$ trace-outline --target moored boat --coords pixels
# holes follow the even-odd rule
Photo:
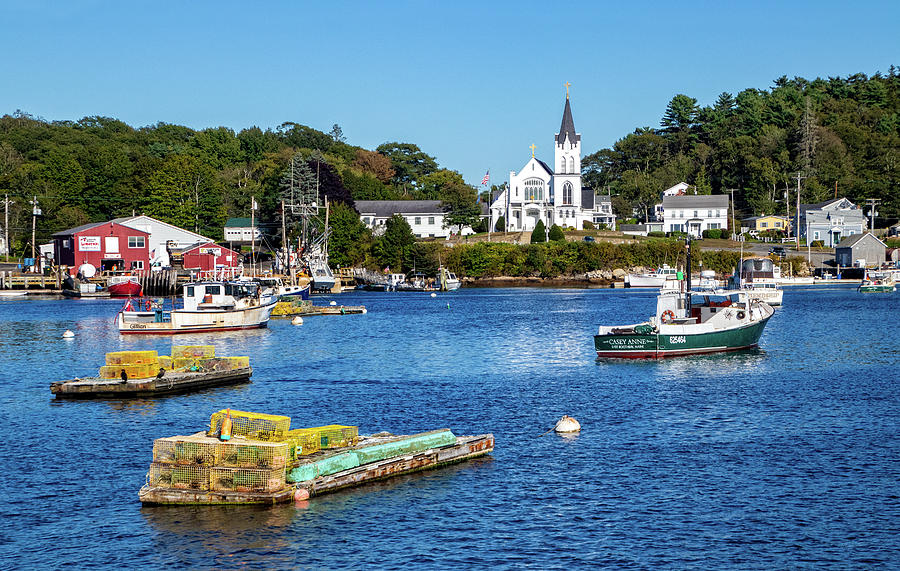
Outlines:
[[[142,287],[138,279],[132,276],[110,276],[107,281],[107,290],[111,296],[118,297],[140,297],[143,293]]]
[[[223,331],[260,328],[266,327],[272,310],[279,299],[263,292],[260,284],[255,282],[227,281],[200,281],[185,284],[183,290],[183,308],[164,311],[160,303],[153,304],[148,311],[136,310],[129,302],[118,314],[117,321],[119,332],[125,334],[172,334]]]
[[[896,284],[891,273],[887,272],[866,272],[862,281],[856,290],[861,293],[889,293],[895,291]]]
[[[756,347],[766,324],[775,311],[766,303],[751,300],[745,291],[726,292],[726,294],[686,292],[663,290],[658,296],[656,313],[647,322],[622,326],[601,326],[594,337],[595,347],[598,357],[621,358],[660,358],[686,355],[743,350]]]
[[[646,287],[655,288],[661,288],[665,286],[667,281],[673,281],[677,279],[677,269],[671,267],[664,263],[661,267],[655,269],[651,268],[649,272],[627,274],[625,278],[625,287],[632,288]]]
[[[772,306],[781,306],[783,301],[783,291],[779,285],[780,271],[770,258],[751,258],[742,261],[740,268],[733,277],[733,283],[735,288],[747,291],[751,299],[764,302]]]
[[[454,273],[441,266],[438,270],[437,280],[438,284],[438,289],[442,291],[451,291],[459,289],[461,285],[461,282]]]

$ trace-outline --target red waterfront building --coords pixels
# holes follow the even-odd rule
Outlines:
[[[238,267],[241,262],[240,254],[237,252],[219,245],[213,242],[201,242],[185,248],[181,252],[183,263],[183,269],[190,270],[209,271],[214,269],[223,267],[230,268]]]
[[[113,222],[102,222],[89,224],[61,231],[53,234],[55,259],[57,264],[70,266],[70,274],[75,275],[81,265],[87,263],[92,265],[99,270],[140,270],[149,269],[150,260],[148,244],[149,233]]]

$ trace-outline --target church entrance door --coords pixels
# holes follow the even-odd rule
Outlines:
[[[537,222],[540,218],[540,211],[537,209],[529,209],[526,211],[525,226],[524,230],[532,230],[536,227]]]

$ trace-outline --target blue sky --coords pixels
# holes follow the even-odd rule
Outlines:
[[[475,185],[490,168],[492,183],[500,183],[526,163],[533,142],[539,159],[553,160],[552,135],[559,129],[565,95],[564,82],[570,82],[573,113],[585,154],[607,147],[640,125],[656,127],[668,101],[679,92],[696,98],[701,105],[712,104],[721,91],[737,92],[748,87],[768,89],[779,75],[809,78],[885,72],[891,64],[900,65],[900,2],[562,2],[284,2],[0,1],[0,115],[22,110],[49,120],[75,120],[92,115],[112,116],[138,127],[162,121],[192,127],[271,128],[290,120],[327,132],[337,122],[350,143],[372,149],[386,141],[412,142]]]

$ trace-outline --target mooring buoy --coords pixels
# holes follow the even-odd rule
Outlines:
[[[430,297],[434,298],[437,297],[437,294],[433,292],[430,295]]]
[[[75,337],[75,333],[70,330],[67,330],[63,333],[62,337],[65,339],[70,339]]]
[[[565,414],[555,425],[554,430],[558,433],[569,433],[578,432],[582,429],[580,423],[575,419]]]
[[[335,306],[337,305],[336,301],[332,300],[329,305],[331,306]]]
[[[295,325],[301,325],[303,324],[303,320],[301,316],[297,316],[292,319],[292,324]]]

